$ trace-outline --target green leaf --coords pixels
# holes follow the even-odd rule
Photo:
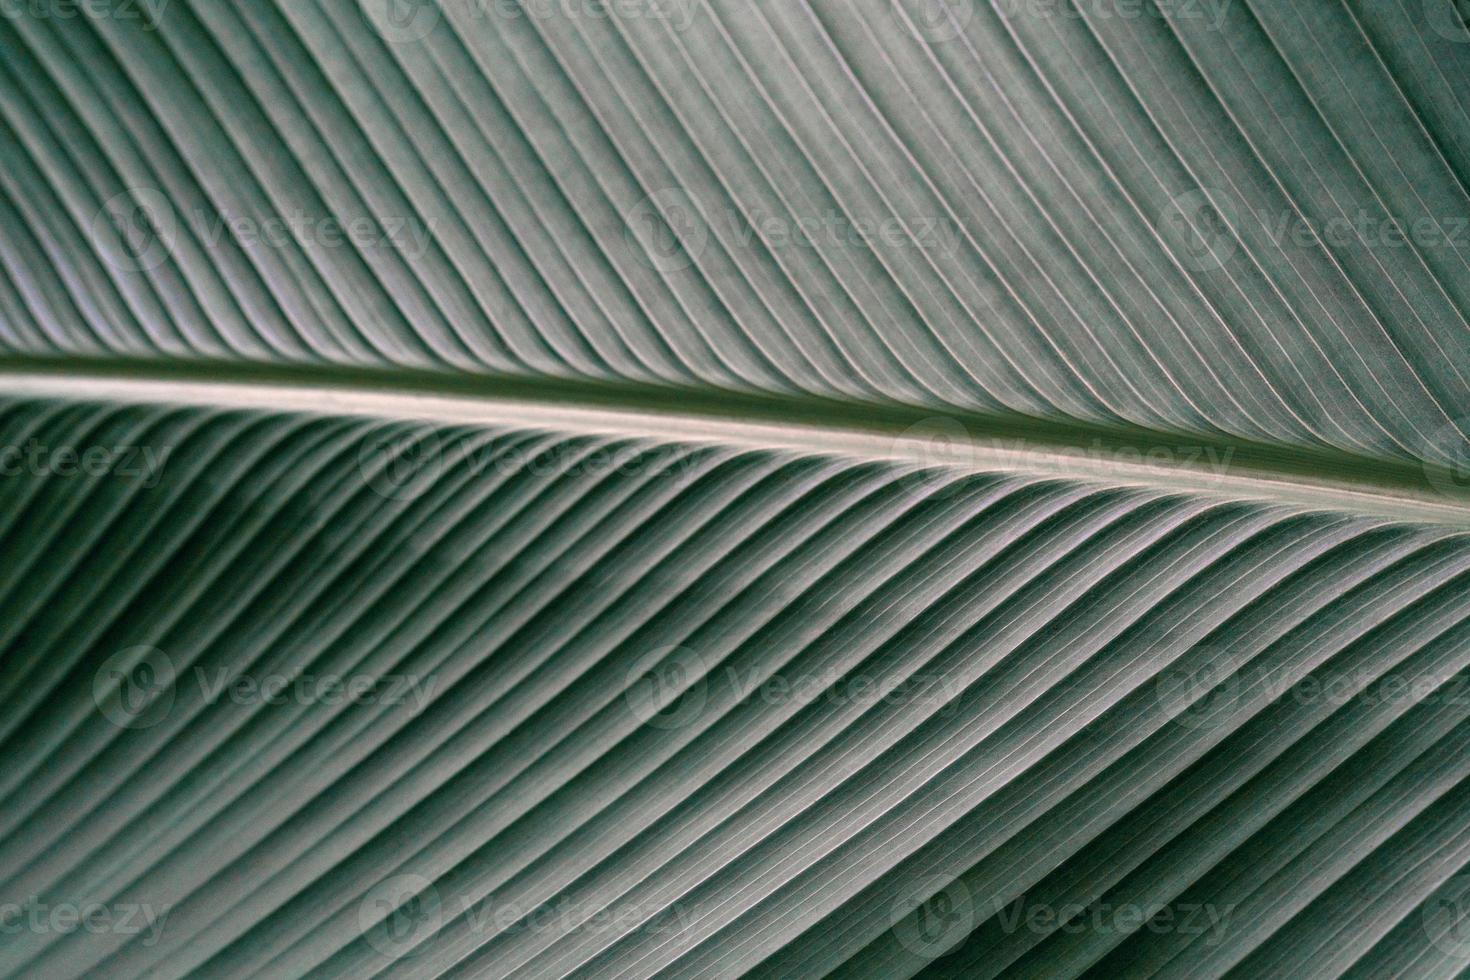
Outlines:
[[[1452,0],[871,0],[245,0],[26,0],[0,18],[0,502],[0,977],[913,976],[1452,976],[1470,966],[1470,318],[1470,29]]]

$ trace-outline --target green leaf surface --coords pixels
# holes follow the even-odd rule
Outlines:
[[[95,0],[24,0],[0,13],[0,751],[0,977],[69,977],[1449,977],[1470,967],[1470,28],[1452,0]]]

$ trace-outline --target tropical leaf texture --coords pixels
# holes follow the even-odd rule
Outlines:
[[[88,0],[16,0],[0,6],[0,713],[0,976],[28,977],[1457,976],[1470,958],[1470,13],[1449,0]]]

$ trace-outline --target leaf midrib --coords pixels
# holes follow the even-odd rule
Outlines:
[[[845,455],[1146,485],[1166,491],[1192,491],[1470,527],[1470,496],[1446,493],[1444,480],[1430,481],[1425,464],[1355,455],[1334,450],[1013,415],[983,414],[942,406],[849,402],[812,396],[500,375],[474,375],[424,370],[202,361],[166,362],[139,359],[0,357],[0,396],[191,404],[421,419],[445,424],[468,423],[554,428]],[[936,421],[960,424],[971,439],[946,451],[908,433]]]

